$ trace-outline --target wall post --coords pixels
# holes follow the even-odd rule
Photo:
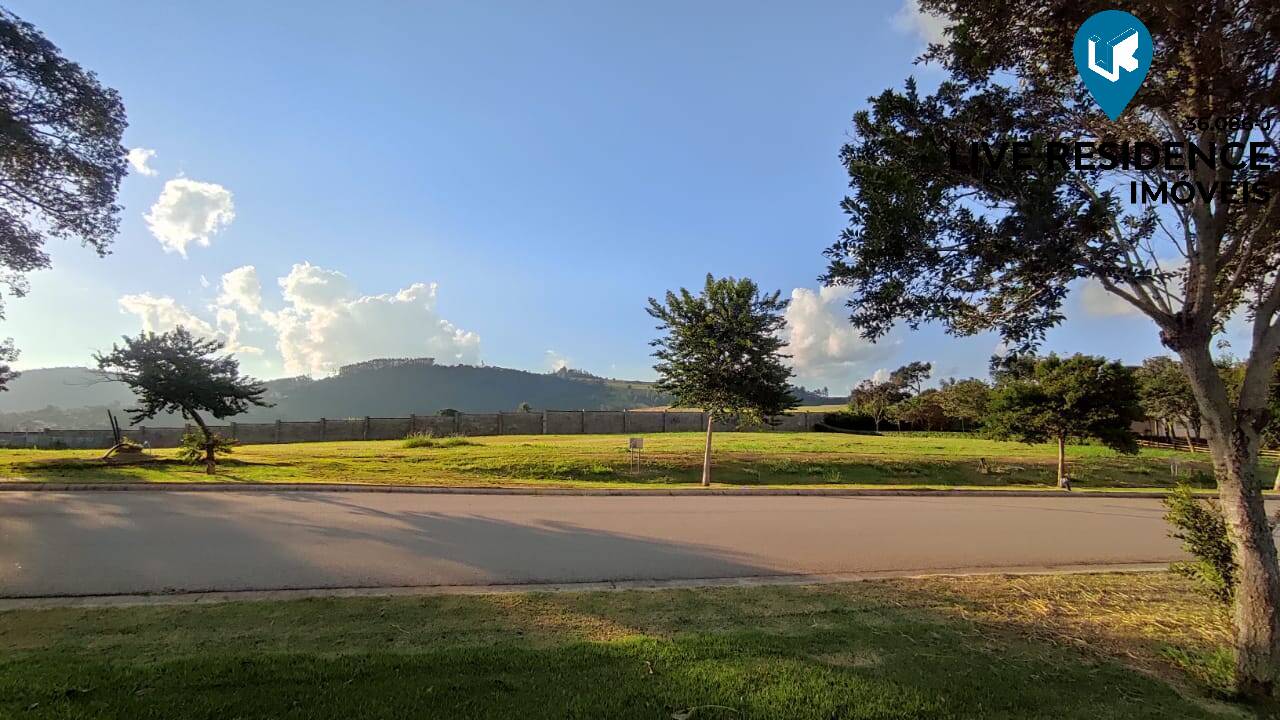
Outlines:
[[[408,435],[412,435],[416,433],[416,414],[411,413],[409,417],[409,424]]]
[[[541,414],[542,435],[548,434],[548,412],[544,409]]]
[[[497,435],[501,436],[504,434],[503,419],[503,412],[498,410],[497,415]]]
[[[237,424],[233,421],[229,423],[229,430],[232,441],[237,439]]]
[[[320,424],[320,441],[324,442],[326,437],[327,423],[326,418],[320,418],[319,422]]]
[[[585,409],[580,411],[580,422],[581,434],[586,434],[586,413]]]
[[[628,434],[628,411],[624,408],[622,411],[622,416],[623,434]]]
[[[274,425],[274,441],[277,445],[282,442],[282,422],[280,419],[276,419]]]
[[[369,438],[370,416],[364,416],[363,420],[362,433],[362,439],[367,441]]]
[[[667,432],[667,412],[665,409],[661,411],[661,432]]]

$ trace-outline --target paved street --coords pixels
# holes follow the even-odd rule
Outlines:
[[[624,497],[449,495],[338,492],[0,492],[0,597],[96,594],[646,580],[1027,567],[1172,561],[1179,556],[1178,545],[1167,537],[1159,501],[1149,499],[974,497]]]

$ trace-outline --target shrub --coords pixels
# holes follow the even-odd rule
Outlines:
[[[402,447],[409,449],[420,448],[438,448],[477,445],[464,436],[456,435],[438,438],[430,433],[415,433],[406,437],[402,442]]]
[[[1191,578],[1208,594],[1223,603],[1231,603],[1235,586],[1237,567],[1225,520],[1219,505],[1215,500],[1197,498],[1188,483],[1181,483],[1162,501],[1166,508],[1165,520],[1173,526],[1170,536],[1182,541],[1184,549],[1196,559],[1190,561],[1173,563],[1170,568],[1175,573]]]
[[[847,411],[838,411],[824,414],[820,423],[815,426],[815,430],[820,432],[828,430],[859,432],[870,434],[875,433],[874,422],[871,418],[861,414],[857,414]]]
[[[211,440],[207,443],[202,433],[185,433],[182,437],[178,452],[178,458],[182,461],[194,465],[206,462],[206,451],[211,451],[214,457],[232,454],[232,448],[239,444],[238,441],[213,434]]]

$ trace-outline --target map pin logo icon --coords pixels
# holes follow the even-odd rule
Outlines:
[[[1077,31],[1073,45],[1073,54],[1078,71],[1085,85],[1105,114],[1113,121],[1120,116],[1143,82],[1149,70],[1153,52],[1153,45],[1150,33],[1143,23],[1130,13],[1118,10],[1106,10],[1095,14],[1086,20]]]

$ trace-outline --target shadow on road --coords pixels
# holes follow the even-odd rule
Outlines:
[[[393,495],[357,503],[339,494],[292,493],[240,495],[234,494],[80,492],[64,493],[7,493],[0,501],[0,597],[350,587],[599,581],[604,580],[752,576],[778,572],[724,549],[619,534],[557,521],[513,522],[486,516],[374,507]]]

